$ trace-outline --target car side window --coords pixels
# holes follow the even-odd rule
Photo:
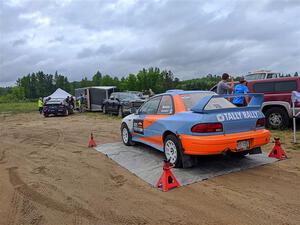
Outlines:
[[[116,94],[114,93],[112,93],[110,97],[110,99],[115,99]]]
[[[157,114],[157,110],[161,100],[161,96],[157,97],[156,97],[152,99],[151,99],[148,101],[140,108],[139,113],[140,114]]]
[[[296,81],[285,81],[281,82],[275,82],[275,92],[290,92],[296,90],[297,90],[297,85]]]
[[[262,92],[262,93],[267,92],[274,92],[274,82],[265,82],[261,83],[257,83],[253,85],[254,91],[259,93]]]
[[[169,95],[164,95],[161,100],[158,110],[158,114],[172,114],[173,112],[173,106],[172,97]]]

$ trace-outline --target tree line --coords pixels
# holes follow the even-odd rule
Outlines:
[[[0,88],[0,102],[20,101],[38,99],[36,98],[47,96],[54,92],[57,88],[61,88],[74,95],[75,89],[83,87],[94,86],[116,86],[121,91],[140,91],[144,92],[150,89],[155,93],[162,93],[169,89],[198,90],[208,90],[221,80],[220,76],[210,74],[194,79],[180,81],[170,70],[161,70],[156,67],[151,67],[147,69],[144,68],[136,74],[130,74],[120,79],[118,77],[114,77],[110,75],[102,75],[100,71],[98,71],[92,76],[92,80],[85,77],[78,81],[74,81],[70,82],[67,77],[57,72],[54,74],[46,74],[42,71],[40,71],[26,75],[18,79],[15,87]],[[289,73],[282,76],[291,76]],[[293,76],[298,76],[297,71]]]

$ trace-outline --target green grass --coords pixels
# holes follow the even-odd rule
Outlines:
[[[293,133],[292,128],[288,128],[290,129],[282,130],[270,130],[271,134],[271,140],[272,142],[274,137],[279,137],[281,142],[283,145],[283,149],[287,150],[287,152],[290,152],[292,150],[300,151],[300,133],[299,129],[298,129],[297,130],[296,135],[297,139],[297,143],[293,143]],[[272,144],[274,143],[270,144],[270,147],[273,148],[274,144]],[[297,129],[300,127],[298,123],[297,125]]]
[[[37,104],[37,102],[18,102],[14,103],[0,103],[0,113],[24,113],[29,112],[38,111]]]

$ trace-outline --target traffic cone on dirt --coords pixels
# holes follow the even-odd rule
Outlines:
[[[93,137],[93,133],[91,133],[91,135],[88,147],[96,147],[96,144]]]
[[[282,148],[281,146],[280,139],[279,137],[274,137],[274,142],[275,144],[271,152],[270,151],[269,157],[271,157],[279,159],[288,158],[285,152]]]
[[[172,188],[179,187],[180,185],[171,171],[171,168],[175,167],[169,163],[169,162],[165,160],[164,163],[163,169],[163,173],[160,178],[158,182],[155,187],[161,189],[165,192]]]

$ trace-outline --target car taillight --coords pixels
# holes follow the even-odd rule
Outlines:
[[[223,127],[222,123],[202,123],[194,125],[191,129],[192,132],[198,133],[202,133],[217,132],[221,132],[223,131]]]
[[[258,119],[256,123],[256,127],[264,127],[265,123],[265,118],[261,118],[259,119]]]

